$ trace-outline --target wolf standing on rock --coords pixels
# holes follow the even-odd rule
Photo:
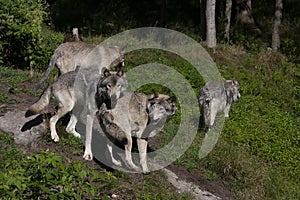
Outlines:
[[[237,101],[241,97],[240,92],[240,86],[237,80],[233,79],[234,80],[223,80],[223,82],[210,81],[205,84],[203,88],[202,88],[198,97],[199,102],[204,119],[205,125],[209,132],[214,124],[217,113],[224,112],[225,117],[229,118],[229,111],[232,104]]]
[[[84,78],[80,82],[85,83],[85,76],[78,71],[80,67],[78,66],[75,71],[72,71],[61,75],[58,80],[49,86],[44,92],[38,101],[29,108],[25,114],[26,117],[40,113],[49,103],[52,94],[58,102],[58,109],[56,114],[50,118],[50,124],[51,138],[56,142],[60,141],[56,131],[56,124],[59,119],[69,112],[71,112],[71,117],[66,129],[67,132],[73,134],[80,138],[80,134],[76,132],[75,128],[77,121],[77,116],[70,111],[73,111],[76,104],[77,112],[81,112],[84,108],[87,109],[86,122],[86,135],[84,159],[88,160],[92,160],[93,156],[92,157],[91,145],[92,131],[93,119],[97,111],[104,102],[110,109],[114,107],[127,85],[127,81],[124,77],[124,68],[120,68],[117,73],[111,73],[108,69],[104,68],[100,77],[95,81],[83,86],[85,88],[75,88],[74,83],[76,79]],[[88,96],[85,91],[89,91]]]

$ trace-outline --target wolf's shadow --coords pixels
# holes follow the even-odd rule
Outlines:
[[[31,129],[31,128],[39,125],[44,122],[44,119],[48,118],[48,120],[51,116],[51,113],[43,113],[45,114],[40,114],[34,118],[24,124],[21,129],[21,132],[24,132]]]

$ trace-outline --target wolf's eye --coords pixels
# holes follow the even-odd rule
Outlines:
[[[109,89],[111,88],[111,84],[109,83],[105,86]]]
[[[161,111],[163,111],[166,110],[162,107],[158,109]]]
[[[121,86],[121,84],[119,82],[116,86],[118,87],[116,88],[120,88]]]

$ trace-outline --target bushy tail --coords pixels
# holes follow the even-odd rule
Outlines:
[[[212,98],[207,88],[205,86],[200,92],[199,97],[198,95],[198,99],[200,106],[200,110],[202,115],[202,119],[203,119],[206,126],[210,124],[211,109],[210,109]]]
[[[113,117],[110,113],[106,112],[102,113],[97,115],[100,125],[106,136],[112,140],[115,140],[124,145],[126,145],[128,142],[128,138],[127,140],[126,134],[118,125],[113,122]]]
[[[49,86],[44,92],[38,101],[31,106],[30,107],[26,112],[25,115],[25,117],[27,117],[40,113],[49,103],[49,102],[51,95],[51,86]]]
[[[51,58],[49,64],[49,65],[44,75],[39,82],[35,89],[36,90],[40,89],[40,88],[44,82],[48,77],[50,73],[53,69],[59,56],[55,51]]]

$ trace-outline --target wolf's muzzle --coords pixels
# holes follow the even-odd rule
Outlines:
[[[117,103],[117,95],[111,95],[110,102],[110,108],[108,109],[112,109],[115,108],[115,107]]]

